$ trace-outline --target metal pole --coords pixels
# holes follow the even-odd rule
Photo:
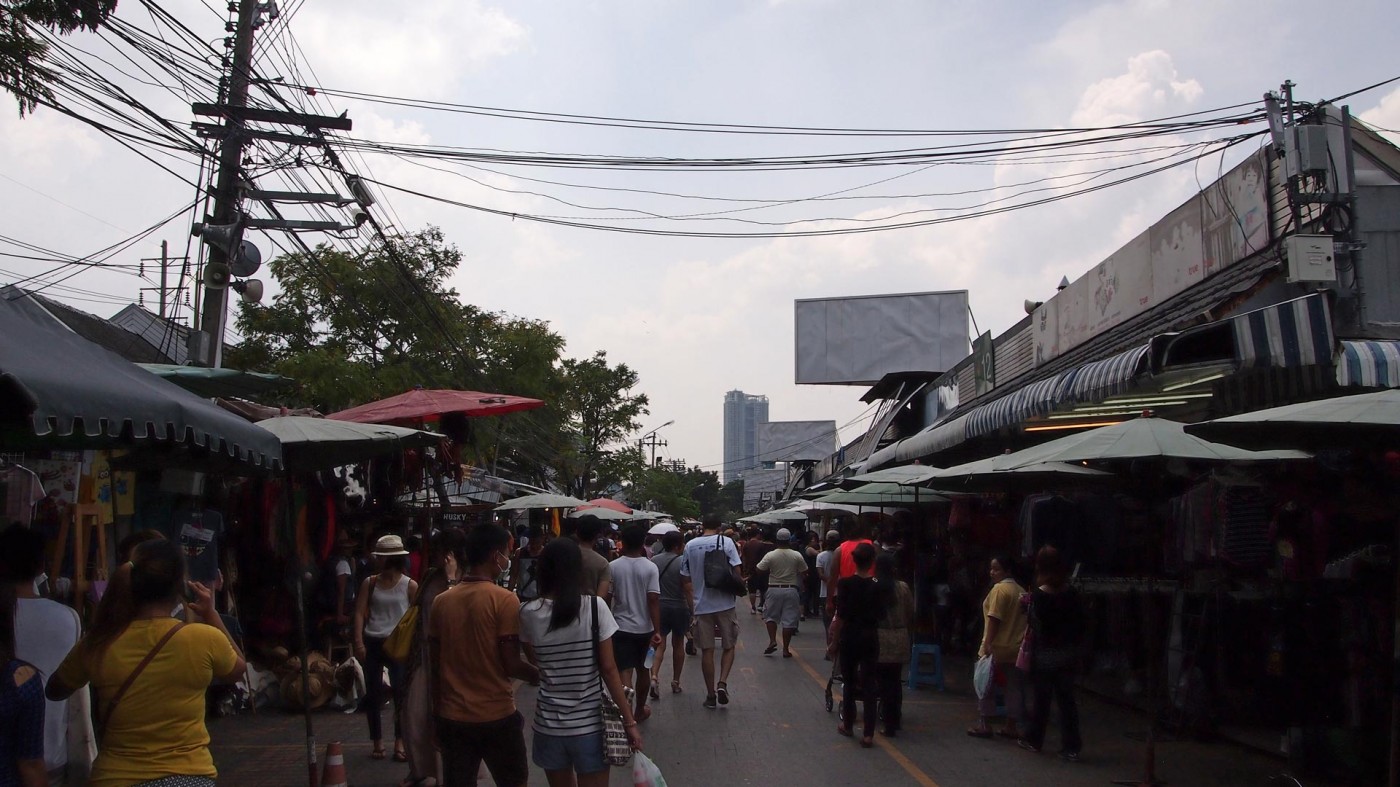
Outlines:
[[[215,187],[212,223],[216,225],[235,224],[239,218],[239,176],[244,145],[243,122],[236,111],[246,107],[252,66],[253,36],[253,22],[257,14],[258,0],[239,0],[233,56],[224,108],[231,110],[225,117],[225,136],[221,144],[218,175]],[[224,328],[227,305],[227,288],[205,286],[199,330],[209,337],[208,356],[195,359],[198,364],[217,368],[221,366]],[[215,244],[207,244],[209,253],[205,266],[229,263],[229,253]],[[236,251],[242,232],[235,232],[230,246]]]
[[[168,241],[162,239],[161,246],[161,265],[159,299],[159,315],[163,320],[167,315],[167,279],[168,257]]]
[[[319,787],[319,774],[317,766],[316,743],[310,705],[309,678],[309,645],[307,637],[307,626],[303,571],[299,564],[295,569],[295,594],[300,655],[301,685],[301,698],[305,727],[307,774],[309,787]],[[290,534],[294,530],[293,499],[290,475],[282,478],[284,487],[283,492],[284,520]],[[298,560],[294,554],[293,561]]]

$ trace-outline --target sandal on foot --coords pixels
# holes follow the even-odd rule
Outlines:
[[[874,742],[873,737],[863,737],[860,741],[861,747],[866,748],[871,748],[874,746]]]
[[[673,680],[671,683],[671,690],[673,694],[677,694],[682,693],[682,691],[679,680]]]
[[[853,732],[843,724],[839,724],[836,730],[838,734],[847,737],[853,737]]]
[[[652,708],[648,705],[644,705],[640,714],[634,714],[634,721],[640,723],[650,718],[652,714]]]
[[[381,747],[373,750],[370,755],[370,758],[374,760],[382,760],[386,759],[386,751]]]
[[[660,698],[659,685],[654,681],[650,687],[649,693],[649,697],[654,700],[659,700]]]
[[[392,757],[393,761],[398,762],[407,762],[409,758],[405,750],[395,750]]]
[[[778,650],[778,646],[775,644],[771,644],[764,650],[763,655],[767,656],[773,654]]]

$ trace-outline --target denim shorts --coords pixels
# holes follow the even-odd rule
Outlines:
[[[551,735],[535,730],[532,749],[532,762],[546,771],[559,771],[572,770],[578,774],[590,774],[609,770],[609,765],[604,761],[603,750],[604,737],[602,731],[578,736],[561,737]]]

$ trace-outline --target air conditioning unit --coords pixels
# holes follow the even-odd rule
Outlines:
[[[1284,246],[1286,257],[1286,279],[1287,283],[1308,282],[1333,282],[1337,278],[1333,236],[1328,235],[1294,235],[1285,239]]]

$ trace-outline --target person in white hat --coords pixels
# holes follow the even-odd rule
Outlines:
[[[388,534],[378,539],[371,553],[375,557],[378,572],[365,579],[357,596],[353,630],[355,656],[362,664],[366,678],[366,714],[373,746],[371,758],[383,760],[386,754],[383,744],[381,715],[383,686],[382,674],[387,667],[395,706],[394,724],[395,742],[393,757],[398,762],[408,761],[402,734],[398,709],[403,706],[403,680],[400,666],[385,656],[383,645],[417,595],[419,585],[406,574],[408,553],[400,536]]]
[[[777,649],[777,629],[781,624],[783,658],[791,658],[790,643],[798,628],[801,611],[800,585],[807,570],[806,560],[800,553],[792,549],[791,533],[786,527],[777,531],[775,548],[765,554],[756,567],[757,575],[767,578],[764,605],[764,617],[770,641],[763,655],[772,655]]]

